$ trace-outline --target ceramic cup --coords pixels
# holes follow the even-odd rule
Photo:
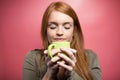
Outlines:
[[[48,47],[48,56],[51,58],[53,58],[51,51],[53,49],[66,48],[70,48],[70,42],[65,41],[63,42],[52,42]]]

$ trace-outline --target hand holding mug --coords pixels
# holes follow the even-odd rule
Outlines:
[[[63,67],[68,70],[71,71],[72,71],[74,66],[75,66],[76,60],[76,55],[75,57],[76,53],[76,50],[75,49],[71,49],[70,46],[70,42],[51,42],[53,43],[49,45],[48,48],[48,56],[53,59],[55,60],[56,59],[55,58],[53,58],[57,56],[54,56],[52,54],[52,49],[60,49],[61,52],[60,52],[56,55],[63,60],[61,61],[57,61],[57,63],[59,66]],[[64,54],[61,54],[62,53]],[[57,59],[56,57],[57,60],[59,59]]]
[[[71,72],[72,72],[76,62],[76,55],[75,57],[76,53],[76,50],[71,48],[70,47],[70,42],[52,42],[48,47],[48,48],[45,53],[46,54],[47,54],[46,58],[46,62],[48,67],[48,72],[51,72],[51,70],[55,77],[55,73],[57,73],[59,69],[57,68],[61,67],[65,69],[66,70],[65,73],[67,75],[71,74]],[[62,60],[63,61],[60,60],[61,58]]]

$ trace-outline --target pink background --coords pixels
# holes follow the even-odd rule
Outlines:
[[[0,80],[22,80],[22,69],[24,57],[27,52],[33,49],[38,48],[42,48],[40,34],[41,20],[43,13],[45,9],[48,5],[50,3],[58,0],[32,0],[34,1],[26,0],[2,0],[0,3]],[[96,52],[99,58],[101,66],[103,80],[120,80],[120,66],[119,62],[120,52],[120,46],[119,48],[120,42],[120,38],[119,34],[120,28],[120,0],[70,0],[61,0],[70,4],[75,10],[76,11],[80,21],[83,31],[85,39],[85,47],[91,49]]]

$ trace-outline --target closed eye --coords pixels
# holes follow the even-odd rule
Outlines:
[[[64,26],[65,29],[70,29],[72,26],[73,25],[69,23],[65,23]]]
[[[57,26],[57,24],[55,23],[48,23],[48,28],[53,29],[55,29]]]

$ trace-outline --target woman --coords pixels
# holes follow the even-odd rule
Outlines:
[[[99,63],[96,54],[90,50],[85,50],[83,36],[80,24],[77,16],[74,10],[67,4],[63,2],[54,2],[50,4],[46,10],[43,16],[41,31],[41,33],[44,49],[36,49],[31,51],[26,55],[24,63],[23,79],[26,80],[101,80],[101,72]],[[57,55],[51,59],[47,54],[47,49],[51,42],[55,42],[53,41],[69,41],[71,44],[71,48],[67,48],[53,49],[52,51],[52,56]],[[65,52],[67,56],[59,53]]]

